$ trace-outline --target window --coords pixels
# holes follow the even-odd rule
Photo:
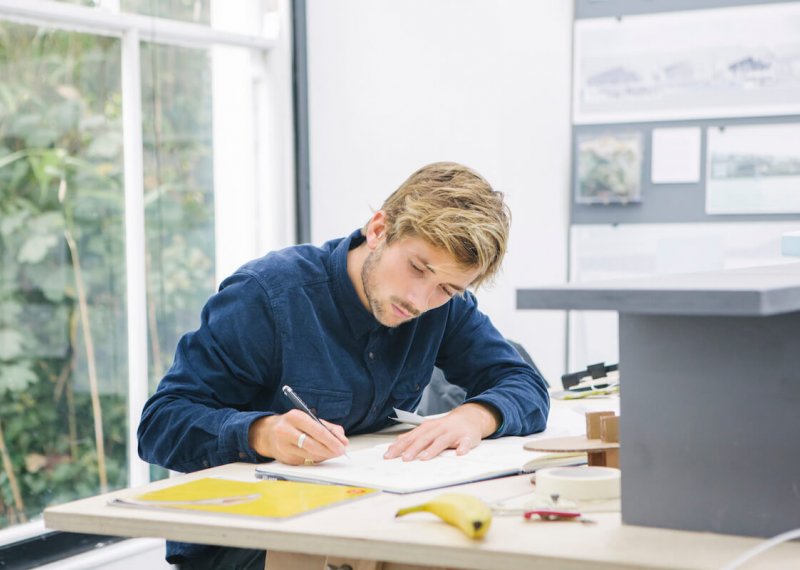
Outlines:
[[[287,3],[203,1],[70,1],[0,6],[0,242],[0,544],[10,542],[26,527],[39,532],[42,523],[30,525],[46,506],[165,476],[163,470],[152,470],[135,455],[135,431],[142,405],[168,367],[179,336],[198,325],[200,308],[222,277],[244,261],[292,241],[291,212],[291,108]]]
[[[0,254],[2,258],[0,284],[0,392],[0,448],[3,452],[3,507],[5,524],[28,521],[51,502],[63,501],[91,490],[123,486],[126,482],[126,351],[120,66],[120,40],[0,22],[0,45],[4,76],[0,114],[0,213]]]

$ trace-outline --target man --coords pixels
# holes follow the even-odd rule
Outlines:
[[[545,429],[549,402],[543,378],[525,362],[477,308],[475,297],[469,292],[495,275],[506,250],[510,216],[502,194],[493,190],[486,180],[471,169],[455,163],[435,163],[419,169],[393,193],[360,231],[317,247],[304,244],[272,253],[245,265],[224,281],[203,309],[200,328],[181,338],[173,364],[144,409],[139,429],[139,453],[143,459],[183,473],[237,461],[263,462],[272,459],[291,464],[314,464],[344,454],[348,435],[377,431],[391,424],[392,407],[413,411],[436,365],[467,392],[467,401],[443,418],[428,422],[398,437],[385,454],[386,459],[429,460],[449,448],[463,455],[486,437],[528,434]],[[263,552],[170,543],[167,560],[184,568],[263,567]],[[330,428],[329,432],[293,405],[280,388],[289,385]]]

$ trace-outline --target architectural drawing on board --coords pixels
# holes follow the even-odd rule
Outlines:
[[[800,213],[800,123],[790,124],[750,125],[708,129],[708,138],[706,186],[706,213],[711,214],[769,214]]]
[[[641,196],[642,161],[643,152],[642,134],[638,132],[619,132],[621,133],[587,134],[578,136],[576,204],[602,204],[640,202]]]
[[[792,114],[800,112],[800,3],[787,3],[614,18],[578,20],[575,27],[574,123],[581,124],[635,121]]]

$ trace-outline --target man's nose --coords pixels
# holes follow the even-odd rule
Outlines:
[[[407,301],[416,309],[417,314],[421,314],[428,310],[430,306],[431,300],[435,290],[435,286],[431,286],[430,284],[420,283],[411,288],[407,297]]]

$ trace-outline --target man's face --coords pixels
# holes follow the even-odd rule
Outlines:
[[[371,312],[380,323],[388,327],[395,327],[445,303],[454,295],[462,293],[478,277],[479,271],[474,268],[466,269],[458,265],[450,254],[429,244],[420,238],[407,237],[388,245],[383,241],[375,250],[370,252],[362,267],[361,278]]]

